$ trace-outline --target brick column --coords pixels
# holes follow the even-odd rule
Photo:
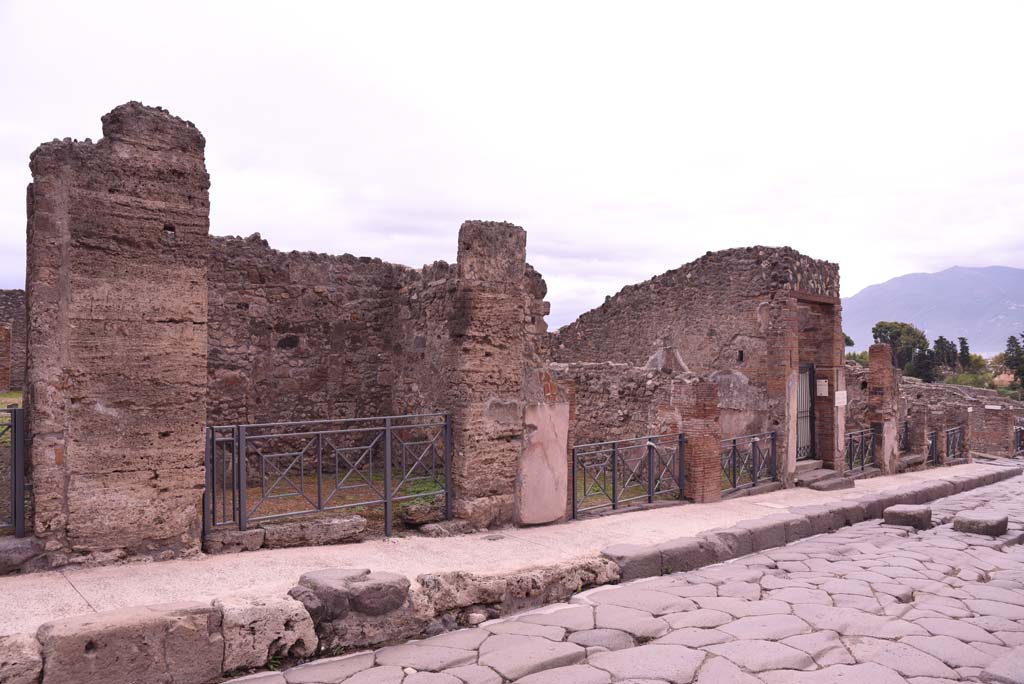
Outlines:
[[[79,554],[101,561],[136,555],[161,559],[198,552],[200,544],[207,373],[207,278],[209,210],[209,181],[204,162],[205,140],[195,126],[160,109],[129,102],[102,117],[104,138],[97,143],[66,140],[43,144],[30,156],[33,182],[28,191],[27,257],[29,454],[32,469],[35,534],[44,539],[48,561],[56,566]]]
[[[792,486],[796,467],[797,431],[797,397],[799,385],[799,341],[797,303],[794,298],[782,297],[770,302],[768,309],[767,358],[766,380],[771,428],[777,432],[777,454],[780,479],[788,486]]]
[[[898,459],[898,379],[893,363],[893,355],[891,347],[886,344],[873,344],[869,350],[868,396],[868,417],[872,424],[877,426],[879,442],[876,454],[878,464],[883,473],[891,474],[896,472]]]
[[[699,503],[713,502],[721,499],[722,484],[721,465],[721,431],[718,386],[703,379],[690,386],[692,398],[679,408],[681,416],[681,431],[686,435],[686,451],[684,461],[684,497]]]

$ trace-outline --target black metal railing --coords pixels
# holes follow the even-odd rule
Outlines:
[[[1024,455],[1024,426],[1015,426],[1014,431],[1014,455]]]
[[[643,437],[576,445],[572,449],[572,518],[577,519],[586,513],[606,509],[617,510],[621,507],[667,499],[683,500],[686,437],[681,432]]]
[[[901,453],[905,453],[909,451],[910,445],[910,422],[907,420],[900,423],[898,435],[898,451]]]
[[[964,446],[963,442],[964,436],[963,426],[958,426],[945,430],[946,446],[946,457],[947,461],[951,459],[963,457]]]
[[[27,487],[25,462],[26,458],[25,445],[25,411],[21,408],[0,408],[0,529],[13,529],[16,537],[25,537],[26,513],[25,496]]]
[[[753,487],[766,481],[776,481],[778,477],[776,455],[776,432],[768,432],[722,440],[720,459],[722,486],[722,491],[732,491],[748,487]]]
[[[927,457],[927,462],[932,465],[939,465],[940,461],[939,454],[938,431],[930,431],[927,436],[928,440]]]
[[[252,523],[339,510],[363,514],[383,512],[383,533],[392,534],[396,504],[422,503],[442,508],[441,515],[451,519],[452,493],[451,465],[452,447],[451,419],[448,414],[436,413],[349,419],[208,427],[206,441],[206,490],[204,498],[204,525],[207,530],[224,527],[246,528]]]
[[[875,466],[876,458],[876,431],[870,428],[846,433],[845,448],[847,468],[851,470],[862,470]]]

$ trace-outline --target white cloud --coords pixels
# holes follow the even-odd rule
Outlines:
[[[208,139],[213,233],[261,233],[277,248],[365,254],[414,265],[454,257],[457,227],[463,218],[510,219],[529,230],[529,259],[548,278],[553,325],[563,324],[620,288],[722,247],[786,243],[810,255],[841,262],[844,294],[909,271],[994,263],[1024,266],[1024,91],[1017,86],[1024,50],[1021,3],[874,2],[574,3],[332,3],[182,2],[161,6],[138,3],[42,3],[0,3],[0,287],[18,286],[24,279],[24,196],[29,152],[52,137],[99,137],[99,116],[129,98],[160,105],[197,123]]]

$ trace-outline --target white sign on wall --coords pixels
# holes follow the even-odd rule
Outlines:
[[[984,409],[991,410],[1002,410],[1003,407],[999,405],[985,405]]]
[[[828,379],[817,379],[817,397],[827,397],[829,394],[829,390]]]
[[[835,407],[845,407],[847,404],[847,392],[844,390],[839,390],[835,392]]]

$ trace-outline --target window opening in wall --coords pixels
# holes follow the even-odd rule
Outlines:
[[[739,350],[737,358],[738,362],[742,363],[744,360],[744,350]]]

